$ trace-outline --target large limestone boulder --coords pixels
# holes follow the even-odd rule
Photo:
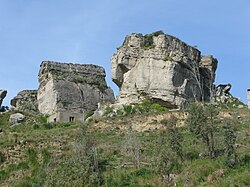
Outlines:
[[[210,100],[210,92],[205,89],[206,87],[210,88],[213,84],[217,65],[217,60],[211,56],[207,57],[201,57],[199,50],[194,47],[192,47],[173,36],[167,35],[160,31],[152,34],[144,35],[135,33],[127,36],[122,45],[112,57],[111,61],[112,65],[112,79],[120,89],[119,95],[116,102],[118,104],[131,104],[141,102],[142,100],[149,99],[171,108],[184,107],[189,100],[195,101]],[[207,84],[204,88],[203,84]]]
[[[29,113],[32,114],[37,114],[39,112],[38,109],[37,94],[37,90],[25,90],[20,92],[11,100],[11,104],[14,108],[16,110]]]
[[[0,90],[0,107],[1,107],[3,99],[5,98],[7,94],[7,90]]]
[[[74,115],[72,114],[77,114],[76,118],[80,120],[81,116],[86,115],[90,111],[95,111],[98,107],[98,103],[114,102],[114,95],[112,90],[107,85],[105,79],[106,74],[104,68],[94,65],[63,63],[47,61],[42,62],[39,74],[39,81],[40,85],[38,91],[37,100],[38,98],[38,107],[39,111],[43,114],[49,115],[53,115],[57,113],[61,113],[59,117],[60,118],[65,121],[65,116],[69,115],[71,120],[74,120]],[[56,120],[56,117],[53,119]]]

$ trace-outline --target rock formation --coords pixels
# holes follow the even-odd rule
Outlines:
[[[35,114],[39,112],[38,110],[37,95],[37,90],[25,90],[20,92],[11,100],[11,104],[14,108],[16,110],[29,113],[31,114]]]
[[[213,56],[209,55],[207,56],[202,56],[199,65],[199,70],[201,77],[201,84],[203,88],[203,92],[204,98],[205,101],[209,101],[212,99],[211,96],[214,96],[215,87],[214,83],[215,79],[215,70],[216,72],[218,62],[217,59],[213,58]]]
[[[24,120],[25,118],[25,116],[23,114],[19,113],[14,113],[16,114],[11,114],[9,120],[10,123],[12,124],[20,122]]]
[[[5,98],[7,94],[7,90],[0,90],[0,107],[1,107],[3,99]]]
[[[114,103],[114,96],[113,92],[107,85],[105,79],[106,74],[104,68],[94,65],[88,65],[65,63],[46,61],[42,62],[39,74],[39,79],[40,85],[38,91],[38,107],[39,111],[43,114],[49,115],[49,121],[82,121],[84,117],[88,112],[96,110],[98,106],[98,103],[107,102]]]
[[[215,100],[216,104],[225,104],[229,107],[238,108],[242,108],[246,106],[240,99],[233,96],[230,92],[232,85],[230,84],[219,84],[221,85],[216,86],[215,95]]]
[[[219,103],[224,103],[224,104],[233,102],[234,98],[231,94],[230,92],[232,85],[230,84],[221,84],[217,86],[216,85],[216,90],[215,94],[216,102]]]
[[[217,64],[217,60],[210,56],[205,56],[201,57],[200,51],[194,47],[190,46],[173,36],[167,35],[160,31],[154,33],[145,35],[135,33],[127,36],[122,46],[118,48],[117,52],[113,56],[111,60],[112,64],[112,79],[120,89],[120,92],[117,100],[117,104],[137,103],[147,99],[152,100],[171,108],[184,107],[189,100],[205,100],[210,101],[210,90],[213,86]]]

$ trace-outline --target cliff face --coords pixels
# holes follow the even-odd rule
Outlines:
[[[217,59],[210,55],[206,56],[202,56],[199,65],[199,70],[201,78],[201,85],[203,89],[204,99],[206,101],[210,101],[212,95],[213,97],[215,90],[214,80],[215,82],[215,70],[216,72],[218,62]]]
[[[39,79],[40,85],[38,91],[38,107],[40,112],[44,114],[51,115],[57,112],[70,111],[70,112],[83,114],[97,109],[99,102],[107,102],[114,103],[114,96],[113,92],[107,85],[105,81],[105,70],[101,67],[94,65],[86,65],[78,64],[62,63],[46,61],[47,62],[42,62],[39,74]]]
[[[11,100],[11,105],[16,108],[14,109],[16,110],[33,114],[39,113],[38,109],[37,94],[37,90],[25,90],[20,92]]]
[[[137,103],[145,99],[155,100],[166,106],[174,108],[184,106],[188,100],[209,100],[210,95],[203,85],[208,81],[212,83],[214,82],[215,71],[217,66],[217,61],[213,58],[201,57],[199,50],[188,45],[175,37],[159,32],[147,35],[137,34],[132,34],[126,37],[122,46],[118,48],[117,52],[113,56],[111,60],[112,66],[112,79],[120,89],[120,92],[117,101],[118,104]]]

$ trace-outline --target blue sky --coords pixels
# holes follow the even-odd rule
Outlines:
[[[160,30],[177,37],[191,45],[197,45],[202,54],[211,54],[219,60],[216,80],[217,84],[229,83],[233,85],[231,93],[246,102],[246,91],[250,86],[250,0],[211,0],[207,1],[195,0],[88,0],[0,0],[0,89],[8,89],[8,95],[3,104],[9,106],[9,101],[20,91],[26,89],[36,89],[38,85],[37,77],[41,61],[48,60],[63,62],[72,62],[102,65],[106,70],[108,84],[115,90],[116,95],[118,90],[115,84],[111,82],[110,60],[111,56],[122,43],[126,35],[137,32],[145,34]]]

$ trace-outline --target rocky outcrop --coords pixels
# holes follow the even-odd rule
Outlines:
[[[5,98],[7,94],[7,90],[0,90],[0,107],[1,107],[3,99]]]
[[[230,84],[221,84],[217,86],[216,85],[215,96],[215,100],[216,104],[225,104],[229,107],[237,108],[241,108],[245,107],[245,105],[240,99],[233,96],[230,92],[232,85]]]
[[[201,57],[199,49],[190,46],[173,36],[167,35],[160,31],[152,34],[144,35],[135,33],[127,36],[123,44],[112,57],[112,79],[120,89],[119,95],[117,99],[117,104],[131,104],[141,102],[142,100],[149,99],[171,108],[184,107],[189,100],[210,100],[210,91],[207,90],[213,85],[215,75],[215,71],[217,67],[217,60],[211,56]]]
[[[39,81],[40,85],[38,91],[38,108],[40,112],[44,114],[51,115],[60,112],[64,112],[63,117],[70,115],[77,114],[79,118],[90,111],[93,111],[97,109],[99,103],[103,102],[107,102],[114,103],[114,96],[113,92],[107,85],[105,79],[106,74],[104,68],[94,65],[89,65],[66,63],[53,62],[49,61],[42,62],[39,74]],[[69,117],[72,121],[74,117]]]
[[[221,84],[217,86],[216,85],[216,90],[215,94],[216,102],[220,103],[224,103],[224,104],[233,102],[234,97],[232,96],[230,92],[232,85],[230,84]]]
[[[37,94],[37,90],[25,90],[20,92],[11,100],[11,104],[14,108],[16,110],[29,113],[31,114],[35,114],[39,112],[38,109]]]
[[[16,114],[11,114],[9,120],[10,123],[12,124],[22,122],[25,118],[25,116],[23,114],[19,113],[14,113]]]
[[[205,102],[206,101],[210,101],[214,95],[215,87],[214,83],[215,79],[215,70],[216,72],[218,62],[217,59],[210,55],[206,56],[202,56],[199,65],[199,70],[201,77],[201,84],[203,88],[203,93]]]

